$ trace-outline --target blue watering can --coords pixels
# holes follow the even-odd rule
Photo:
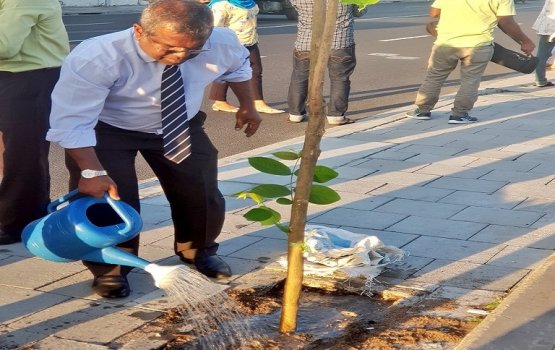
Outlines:
[[[34,221],[25,227],[22,234],[22,240],[27,249],[33,254],[44,259],[56,262],[67,262],[79,260],[130,266],[145,269],[150,262],[115,247],[118,244],[134,238],[142,228],[142,221],[140,215],[132,207],[125,203],[111,198],[106,194],[101,198],[80,195],[77,189],[48,204],[48,214],[44,217]],[[100,206],[110,206],[118,222],[112,222],[107,225],[91,222],[89,215]],[[57,208],[70,200],[65,207]]]

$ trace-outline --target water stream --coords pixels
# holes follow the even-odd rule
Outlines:
[[[164,290],[167,294],[170,302],[180,314],[182,322],[192,326],[192,331],[195,337],[191,344],[192,348],[201,350],[213,350],[238,349],[243,345],[250,342],[257,337],[251,329],[247,317],[237,310],[233,302],[225,292],[225,286],[214,283],[201,274],[185,266],[162,266],[151,264],[144,269],[153,276],[156,285]]]

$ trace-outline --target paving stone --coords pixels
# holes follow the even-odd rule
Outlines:
[[[536,161],[514,160],[503,160],[495,159],[481,158],[467,165],[467,167],[476,168],[487,170],[495,170],[518,171],[525,172],[537,167],[540,163]]]
[[[346,165],[348,166],[342,166],[335,169],[333,169],[339,173],[338,178],[343,179],[358,179],[368,175],[378,170],[376,170],[356,166],[352,166]]]
[[[388,228],[391,231],[410,233],[418,235],[433,236],[465,240],[474,235],[488,225],[484,224],[469,222],[416,216],[411,216]]]
[[[60,279],[71,276],[86,269],[80,262],[61,263],[48,261],[38,258],[24,258],[12,256],[12,257],[0,261],[1,266],[5,268],[0,269],[0,284],[7,286],[21,287],[34,289]],[[9,266],[9,268],[4,267]]]
[[[393,197],[431,202],[435,202],[455,191],[453,190],[443,189],[439,189],[414,185],[409,186],[398,184],[389,183],[373,190],[368,194],[377,196],[382,195],[389,197]]]
[[[255,243],[260,241],[264,239],[263,237],[243,236],[238,236],[240,237],[235,237],[231,239],[227,240],[220,241],[220,245],[218,249],[218,255],[230,255],[242,249],[244,249]]]
[[[410,158],[410,161],[421,164],[440,164],[454,166],[465,166],[478,159],[479,158],[468,156],[460,156],[460,155],[449,157],[445,157],[436,155],[426,154],[420,154],[420,155]]]
[[[456,191],[441,199],[439,202],[444,203],[456,204],[480,207],[488,207],[504,209],[512,209],[524,201],[527,197],[513,196],[498,193],[489,194],[478,192],[460,191]]]
[[[159,206],[164,206],[169,207],[169,203],[165,195],[152,195],[152,196],[141,199],[141,207],[143,204]]]
[[[406,217],[405,215],[371,212],[345,208],[335,208],[319,216],[317,216],[309,221],[312,224],[321,224],[325,225],[327,224],[343,226],[377,229],[384,229],[400,221]]]
[[[395,199],[381,206],[377,207],[374,211],[379,212],[394,213],[406,215],[410,215],[431,218],[446,218],[450,217],[467,207],[463,205],[447,204],[428,202],[404,199]]]
[[[530,270],[518,269],[507,267],[477,264],[468,262],[447,260],[436,260],[414,274],[410,279],[416,282],[422,282],[464,288],[506,292],[522,279]]]
[[[64,339],[54,336],[50,336],[33,344],[33,349],[46,350],[77,350],[75,349],[84,350],[103,350],[110,349],[110,347],[103,345],[101,345],[79,341]]]
[[[489,265],[501,266],[528,269],[534,269],[555,251],[551,250],[547,250],[523,247],[507,246],[486,263]]]
[[[525,227],[532,225],[535,222],[542,217],[542,214],[534,212],[511,210],[493,208],[473,207],[469,207],[450,218],[456,220],[476,222],[491,224],[516,226]]]
[[[147,245],[164,239],[170,237],[173,239],[174,233],[173,225],[168,226],[166,225],[157,225],[157,226],[145,229],[140,234],[140,245]]]
[[[455,260],[466,261],[476,263],[485,263],[489,260],[496,254],[503,249],[504,246],[487,243],[475,242],[437,237],[422,236],[402,248],[412,255],[423,257],[428,257],[436,259]]]
[[[263,261],[276,259],[278,257],[286,253],[287,251],[287,241],[268,238],[264,239],[256,242],[249,246],[248,249],[242,249],[234,253],[229,255],[231,257],[255,260],[262,259]]]
[[[505,245],[517,247],[526,247],[553,250],[555,250],[555,224],[549,225],[537,228],[526,228],[510,226],[490,225],[469,239],[472,241],[496,243],[501,243]]]
[[[349,180],[351,181],[346,181],[336,184],[328,186],[338,192],[347,192],[361,194],[369,193],[371,191],[384,185],[385,185],[385,182],[376,182],[364,180]]]
[[[141,217],[144,223],[148,223],[150,225],[154,225],[162,223],[168,221],[171,217],[170,210],[168,206],[162,205],[157,205],[141,204]]]
[[[0,300],[0,323],[9,323],[28,315],[65,301],[69,299],[69,297],[56,294],[42,292],[29,289],[17,288],[18,287],[0,285],[0,294],[2,297]]]
[[[555,203],[552,199],[540,198],[529,197],[516,206],[514,209],[518,210],[522,210],[532,212],[537,212],[546,214],[555,212]]]
[[[48,335],[47,333],[28,332],[24,330],[17,329],[13,329],[3,325],[0,325],[0,349],[21,349],[21,346],[31,343],[40,339]]]
[[[483,192],[488,193],[492,193],[496,191],[507,184],[505,182],[495,181],[482,180],[478,179],[467,179],[445,176],[424,185],[426,187],[449,189],[465,191]]]
[[[411,144],[401,150],[404,152],[409,152],[407,153],[415,152],[419,154],[429,154],[443,156],[448,157],[453,156],[466,150],[465,148],[453,147],[448,146],[450,145],[442,146],[423,145],[419,145]]]
[[[349,196],[350,197],[354,195],[353,193],[348,193],[340,192],[341,198],[340,202],[333,203],[338,207],[348,208],[361,210],[365,210],[369,211],[374,209],[380,206],[393,200],[394,198],[386,196],[360,195],[357,196],[359,200],[350,200]]]
[[[384,159],[368,159],[361,162],[356,165],[356,167],[368,170],[376,171],[389,172],[393,171],[414,172],[428,165],[409,161],[396,160]]]
[[[16,244],[5,245],[1,246],[0,251],[1,254],[7,256],[28,257],[33,257],[33,254],[28,251],[22,243],[14,243]]]
[[[502,170],[491,170],[485,175],[479,178],[485,180],[499,181],[510,182],[517,182],[533,180],[537,180],[546,184],[553,180],[554,176],[550,174],[555,173],[555,171],[549,174],[545,175],[535,171],[536,167],[529,172],[516,171]]]
[[[498,300],[504,297],[505,293],[496,291],[476,289],[470,289],[447,286],[441,286],[430,295],[430,298],[450,299],[455,301],[457,304],[470,307],[480,307],[488,304],[493,301]]]
[[[170,256],[174,255],[174,251],[173,247],[169,248],[152,245],[145,245],[140,247],[139,252],[139,256],[144,259],[153,263],[157,263],[169,257]]]
[[[409,152],[386,150],[374,154],[373,153],[371,157],[368,157],[368,159],[376,159],[397,160],[402,161],[410,159],[420,154],[416,152]]]
[[[421,174],[398,171],[387,172],[379,171],[366,177],[360,179],[360,181],[368,181],[376,183],[394,183],[406,185],[417,185],[422,186],[430,182],[438,179],[439,177],[435,175]]]
[[[419,173],[442,176],[449,176],[459,178],[476,179],[482,177],[489,172],[491,172],[491,170],[479,168],[473,168],[460,166],[456,166],[438,163],[433,163],[415,171]]]

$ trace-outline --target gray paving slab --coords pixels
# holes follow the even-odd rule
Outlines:
[[[241,249],[229,255],[229,257],[254,260],[274,260],[287,252],[287,241],[278,239],[265,238],[261,240],[254,243],[243,249]]]
[[[0,299],[0,323],[7,323],[12,322],[28,315],[68,300],[71,297],[51,293],[47,293],[24,288],[0,285],[0,295],[3,295]]]
[[[446,260],[436,260],[414,274],[410,279],[419,282],[463,288],[476,289],[505,292],[509,290],[530,272],[529,270],[498,266],[477,264],[469,262]]]
[[[462,205],[442,203],[425,202],[416,200],[404,199],[397,198],[382,205],[373,210],[377,212],[393,213],[431,218],[446,218],[450,217],[466,208],[466,205]]]
[[[461,178],[474,179],[482,178],[492,170],[480,168],[475,168],[435,163],[421,168],[414,172],[435,175],[457,177]]]
[[[368,181],[376,183],[393,183],[400,184],[408,186],[412,185],[416,185],[423,186],[431,182],[436,181],[441,178],[435,175],[415,173],[410,172],[398,171],[379,171],[362,178],[361,177],[361,181]]]
[[[37,342],[33,343],[33,349],[44,350],[77,350],[75,349],[84,350],[105,350],[111,348],[108,346],[100,345],[81,341],[77,341],[60,338],[56,336],[50,336],[46,338]]]
[[[414,172],[428,165],[415,162],[399,160],[381,159],[372,158],[370,159],[366,159],[352,166],[364,169],[368,169],[372,170],[372,173],[376,171],[395,171]],[[341,174],[341,168],[338,168],[337,171]]]
[[[439,200],[440,203],[446,203],[480,207],[488,207],[504,209],[512,209],[516,207],[527,199],[527,197],[519,196],[512,196],[507,194],[497,193],[489,194],[480,192],[460,191],[456,191]]]
[[[417,235],[432,236],[465,240],[471,237],[486,227],[488,225],[477,223],[469,222],[417,216],[409,216],[409,217],[388,228],[388,230],[397,232],[410,233]]]
[[[436,259],[440,259],[478,263],[485,263],[502,250],[504,246],[487,243],[466,241],[458,239],[452,239],[439,237],[421,236],[402,248],[407,251],[413,256],[428,257]],[[441,250],[436,248],[441,246]]]
[[[408,199],[431,202],[435,202],[455,191],[454,190],[444,189],[438,189],[414,185],[408,186],[400,184],[388,183],[370,191],[369,194],[374,195],[382,195],[390,197]]]
[[[523,247],[507,246],[493,257],[487,262],[488,265],[512,267],[527,269],[533,269],[538,268],[543,261],[553,253],[553,250],[548,250],[533,248]]]
[[[468,179],[446,176],[444,176],[428,183],[423,186],[427,187],[447,189],[466,191],[480,192],[487,193],[492,193],[498,190],[508,183],[500,181],[495,181],[476,179]]]
[[[394,214],[388,213],[380,213],[368,211],[343,208],[337,208],[315,217],[310,220],[309,223],[316,224],[326,224],[355,227],[377,229],[384,229],[404,219],[407,215]]]
[[[531,212],[519,210],[509,210],[496,208],[474,207],[468,207],[450,218],[454,220],[458,220],[476,222],[491,224],[516,226],[525,227],[531,226],[535,222],[541,218],[543,214],[535,212]]]
[[[555,224],[554,224],[533,228],[527,228],[510,226],[494,225],[489,225],[468,240],[472,241],[495,243],[503,243],[504,245],[518,247],[526,247],[542,249],[555,250]]]

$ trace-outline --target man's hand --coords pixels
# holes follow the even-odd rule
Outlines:
[[[526,40],[521,43],[521,51],[528,55],[532,55],[533,52],[536,46],[532,41],[528,40],[526,42]]]
[[[250,108],[246,108],[241,106],[236,114],[236,119],[235,130],[241,130],[246,125],[244,132],[248,138],[249,137],[252,136],[257,130],[261,122],[261,117],[253,106]]]
[[[78,185],[79,192],[85,194],[95,197],[103,197],[106,191],[112,199],[119,200],[120,198],[117,190],[117,186],[113,180],[109,176],[105,175],[106,176],[100,176],[89,179],[85,178],[81,178]]]

